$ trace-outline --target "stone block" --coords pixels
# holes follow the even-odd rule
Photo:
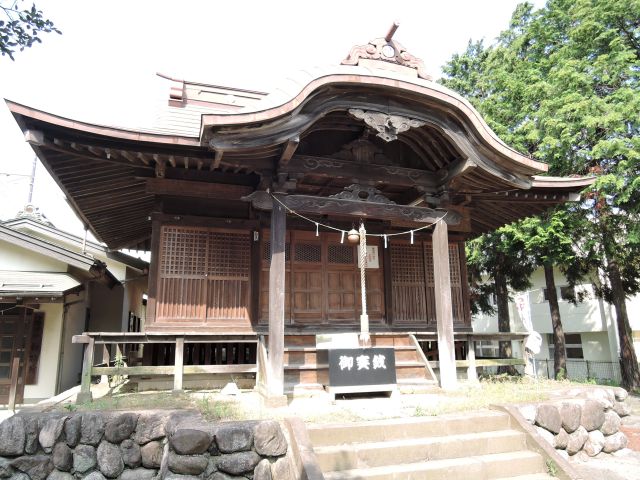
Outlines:
[[[118,480],[149,480],[153,479],[156,475],[156,470],[151,469],[139,468],[133,469],[125,469],[120,476]]]
[[[562,421],[558,407],[556,405],[548,403],[544,403],[539,405],[536,413],[535,422],[537,425],[546,429],[555,434],[559,433],[559,432],[562,427]]]
[[[555,436],[554,443],[555,448],[558,449],[566,449],[569,439],[569,434],[562,428],[559,433]]]
[[[618,414],[619,417],[623,417],[628,416],[631,414],[631,410],[629,406],[626,402],[619,401],[615,401],[617,402],[614,402],[613,411]]]
[[[621,424],[621,420],[617,413],[616,414],[614,410],[610,410],[605,413],[605,419],[600,429],[600,430],[605,436],[612,435],[617,432],[618,432]]]
[[[65,423],[64,428],[65,439],[68,446],[74,447],[80,442],[81,430],[81,422],[82,418],[81,415],[74,415],[69,417]]]
[[[562,420],[562,427],[567,433],[571,433],[575,431],[580,426],[581,414],[582,407],[581,406],[581,402],[574,402],[563,402],[560,407],[560,412]]]
[[[93,469],[97,463],[96,448],[90,445],[79,444],[73,451],[73,467],[76,472],[83,473]]]
[[[606,437],[604,442],[603,451],[606,453],[612,453],[622,449],[626,448],[628,441],[626,436],[622,432],[618,432],[614,434]]]
[[[583,447],[583,449],[590,457],[594,457],[602,451],[605,442],[605,438],[600,430],[595,430],[590,432],[586,441]]]
[[[61,436],[67,416],[51,416],[44,421],[44,424],[40,430],[38,438],[40,444],[45,453],[51,453],[53,447]]]
[[[149,442],[163,438],[165,435],[165,427],[167,420],[166,414],[154,413],[152,414],[141,415],[138,419],[137,424],[133,438],[138,444],[143,445]]]
[[[254,469],[254,475],[253,480],[272,480],[271,465],[268,459],[262,459]]]
[[[62,442],[58,442],[54,447],[52,453],[51,458],[54,465],[56,469],[66,472],[70,471],[73,465],[73,452],[66,443]]]
[[[142,462],[141,451],[141,447],[137,443],[130,439],[125,439],[119,446],[124,463],[126,467],[132,468],[136,468],[140,466]]]
[[[283,433],[279,422],[273,420],[269,421],[263,421],[256,425],[254,431],[254,446],[257,453],[263,456],[267,456],[274,457],[284,455],[287,450],[287,441]]]
[[[104,436],[107,441],[111,443],[119,443],[128,438],[135,430],[138,418],[138,415],[133,413],[123,413],[113,418],[106,423]]]
[[[38,439],[39,433],[39,421],[38,416],[34,415],[29,415],[24,417],[25,441],[25,447],[24,449],[26,454],[35,454],[39,447]],[[0,438],[2,438],[1,434]]]
[[[48,455],[36,455],[32,456],[23,456],[16,458],[11,462],[11,466],[15,469],[27,474],[31,480],[45,480],[54,468],[53,463]]]
[[[189,455],[202,454],[208,451],[211,443],[212,439],[209,433],[205,431],[194,429],[180,429],[175,431],[169,438],[170,445],[178,454],[185,455]]]
[[[587,399],[582,408],[580,425],[588,431],[598,430],[603,425],[605,418],[605,410],[602,403],[600,401],[592,399]]]
[[[98,446],[103,437],[105,429],[105,417],[100,413],[89,412],[81,414],[81,430],[80,443],[94,446]]]
[[[160,468],[162,460],[163,454],[163,446],[161,442],[157,441],[151,441],[140,448],[141,453],[141,457],[142,465],[146,468],[152,468],[150,469]]]
[[[124,462],[118,445],[106,441],[102,441],[97,448],[97,462],[100,470],[107,478],[116,478],[121,474],[124,469]]]
[[[253,444],[253,424],[249,424],[248,422],[240,422],[236,423],[223,424],[215,431],[215,440],[219,450],[223,453],[232,453],[250,450]]]
[[[588,431],[581,425],[577,430],[569,434],[569,438],[566,450],[569,455],[574,455],[580,451],[583,447],[588,437]]]
[[[2,457],[0,457],[0,478],[7,478],[11,477],[14,472],[13,468],[11,467],[10,460]]]
[[[6,419],[0,423],[0,446],[0,456],[17,456],[25,454],[25,440],[26,440],[24,419],[21,416],[15,415]]]
[[[168,469],[175,473],[189,475],[199,475],[203,473],[207,467],[208,463],[208,458],[204,455],[180,455],[170,451],[168,461]]]
[[[221,456],[218,462],[218,470],[233,475],[241,475],[253,471],[256,465],[260,462],[261,458],[255,451],[244,451]]]
[[[54,469],[49,475],[48,474],[47,480],[73,480],[74,478],[70,473],[57,470]]]

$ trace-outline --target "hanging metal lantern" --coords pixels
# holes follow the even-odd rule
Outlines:
[[[358,231],[354,228],[353,228],[348,232],[347,237],[347,239],[349,243],[353,244],[357,244],[360,240],[360,236]]]

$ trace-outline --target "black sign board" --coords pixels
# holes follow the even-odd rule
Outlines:
[[[329,386],[334,387],[376,385],[385,385],[396,384],[395,354],[393,348],[358,348],[354,349],[328,349],[329,371]]]

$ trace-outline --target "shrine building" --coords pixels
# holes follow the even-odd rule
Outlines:
[[[548,166],[510,148],[498,138],[468,101],[426,75],[423,64],[393,38],[393,28],[387,36],[353,48],[339,66],[304,70],[270,93],[172,79],[167,109],[154,128],[137,131],[102,126],[66,118],[6,101],[26,138],[88,230],[111,249],[150,249],[147,315],[141,332],[88,332],[77,341],[85,344],[85,367],[94,365],[95,346],[138,343],[145,347],[137,365],[131,358],[129,374],[149,374],[154,367],[180,366],[173,383],[178,387],[192,375],[234,374],[252,379],[267,395],[280,396],[300,388],[327,386],[327,365],[318,343],[319,336],[337,333],[370,334],[369,345],[394,347],[398,383],[437,382],[422,339],[432,341],[442,387],[456,384],[455,340],[472,335],[464,240],[568,201],[577,201],[579,192],[593,179],[544,177]],[[366,251],[366,268],[359,269],[359,254]]]

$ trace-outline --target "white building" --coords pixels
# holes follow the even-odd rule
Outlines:
[[[583,302],[574,305],[566,298],[571,294],[565,278],[557,268],[555,274],[560,313],[566,341],[569,377],[582,378],[618,378],[619,374],[618,360],[619,354],[619,343],[614,307],[593,295],[593,285],[587,284],[576,287],[587,294]],[[549,368],[552,373],[553,347],[551,315],[545,293],[546,287],[543,269],[538,269],[531,277],[532,287],[523,296],[528,299],[528,305],[534,330],[541,334],[542,344],[540,353],[535,356],[541,369]],[[640,296],[636,296],[626,302],[633,333],[636,353],[640,355]],[[471,319],[474,332],[483,333],[498,332],[497,314],[491,315],[478,314]],[[512,300],[509,305],[511,332],[525,332],[520,313]],[[497,342],[477,342],[476,355],[480,357],[497,356]],[[548,365],[544,360],[551,360]],[[518,349],[516,344],[513,349]]]
[[[127,331],[140,328],[143,323],[146,309],[143,299],[147,284],[147,263],[119,252],[111,252],[102,246],[56,229],[33,207],[28,205],[18,217],[0,224],[0,404],[7,404],[12,383],[17,390],[17,402],[32,402],[48,398],[79,384],[83,354],[82,346],[71,343],[72,336],[87,331]],[[16,376],[14,364],[18,360],[21,367]]]

